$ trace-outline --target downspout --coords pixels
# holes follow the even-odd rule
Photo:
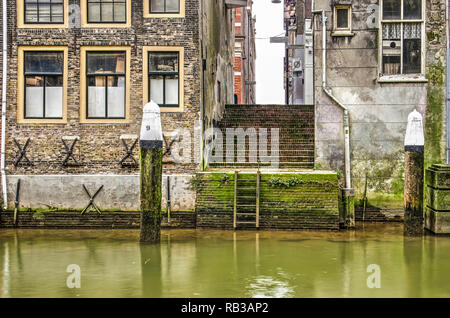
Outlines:
[[[446,163],[450,165],[450,82],[449,78],[450,74],[450,51],[449,18],[449,0],[446,0],[446,36],[447,44],[446,67],[446,122]]]
[[[3,60],[2,77],[2,110],[1,127],[2,125],[1,134],[1,176],[2,188],[4,204],[4,209],[7,209],[7,192],[6,185],[5,162],[5,154],[6,114],[6,101],[7,79],[7,0],[2,0],[2,18],[3,24],[2,35],[3,47],[2,56]]]
[[[322,81],[322,89],[328,97],[343,109],[344,133],[344,149],[345,171],[345,181],[346,189],[351,189],[351,177],[350,154],[350,138],[349,115],[348,108],[336,99],[331,90],[327,88],[326,83],[327,79],[326,74],[326,24],[327,18],[324,10],[314,10],[314,0],[312,0],[312,13],[315,14],[320,13],[322,16]]]

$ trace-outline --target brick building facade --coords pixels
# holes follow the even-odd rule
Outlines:
[[[8,1],[8,72],[6,146],[6,170],[8,189],[8,206],[13,205],[17,180],[22,181],[21,206],[25,208],[45,208],[80,209],[86,204],[83,183],[93,192],[103,185],[98,201],[103,209],[138,210],[139,168],[131,157],[139,160],[138,143],[127,159],[120,163],[127,153],[125,145],[130,149],[138,137],[143,107],[151,98],[161,105],[163,129],[166,141],[164,164],[164,188],[167,193],[167,176],[171,177],[172,209],[185,211],[193,209],[193,198],[188,186],[190,175],[200,170],[202,158],[202,126],[207,127],[210,120],[205,107],[211,92],[217,91],[217,85],[226,85],[226,78],[232,82],[231,55],[227,57],[221,48],[211,54],[204,44],[215,37],[211,19],[231,30],[235,10],[226,8],[223,0],[212,4],[205,0],[155,1],[115,1],[115,5],[84,0],[60,0],[51,5],[29,5],[22,1]],[[204,66],[217,66],[217,60],[225,61],[231,70],[215,75],[214,81],[205,79]],[[220,116],[220,108],[232,99],[230,93],[209,107]],[[26,156],[17,161],[20,155],[19,146],[23,148],[27,141]],[[220,36],[229,36],[231,54],[233,41],[231,31]],[[51,65],[52,69],[45,69],[44,64]]]
[[[234,102],[237,104],[256,104],[255,79],[255,61],[256,57],[255,36],[256,31],[255,28],[256,19],[252,15],[252,5],[253,1],[249,0],[246,8],[236,8],[235,33],[234,81]]]

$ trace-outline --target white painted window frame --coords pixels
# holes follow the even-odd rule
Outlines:
[[[422,18],[414,20],[403,20],[403,0],[399,0],[401,9],[401,20],[383,20],[383,10],[384,0],[380,0],[379,19],[379,34],[378,38],[379,44],[378,82],[382,83],[397,82],[428,82],[424,75],[425,73],[425,53],[426,49],[425,32],[425,20],[426,0],[422,0]],[[421,35],[421,74],[406,74],[382,75],[383,65],[382,29],[383,23],[401,23],[401,49],[400,64],[401,72],[403,72],[403,23],[421,23],[422,30]]]

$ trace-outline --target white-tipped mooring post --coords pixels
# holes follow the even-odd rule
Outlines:
[[[423,234],[423,198],[424,176],[424,136],[422,115],[415,110],[408,115],[408,123],[405,138],[405,167],[404,190],[404,207],[405,213],[404,217],[405,225],[405,234],[412,235]]]
[[[144,106],[140,137],[140,208],[141,212],[140,233],[140,242],[160,242],[161,204],[162,192],[161,188],[162,182],[162,165],[163,151],[162,153],[163,139],[159,105],[152,101]]]

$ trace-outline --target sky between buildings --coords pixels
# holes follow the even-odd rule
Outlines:
[[[285,32],[283,29],[283,1],[278,4],[274,4],[269,0],[253,0],[253,13],[256,17],[256,104],[284,104],[283,72],[284,44],[271,44],[269,38],[275,36],[284,36]]]

